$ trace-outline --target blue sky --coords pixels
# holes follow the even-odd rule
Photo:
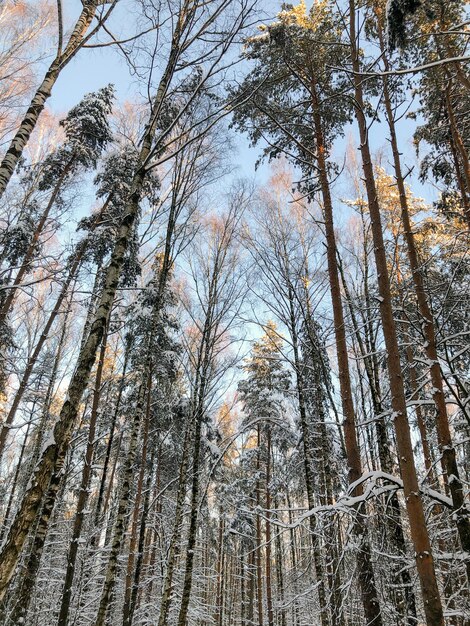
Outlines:
[[[77,103],[85,93],[96,90],[110,82],[115,85],[119,101],[133,100],[140,97],[142,82],[130,73],[128,65],[122,55],[115,46],[96,49],[83,49],[62,72],[56,85],[48,105],[55,113],[62,114]],[[422,185],[417,179],[418,166],[412,140],[415,122],[403,118],[398,126],[399,142],[404,155],[403,159],[406,168],[415,166],[409,180],[416,194],[430,201],[436,198],[436,191],[431,184]],[[253,179],[262,184],[269,178],[269,166],[263,165],[255,172],[255,163],[261,148],[250,148],[247,138],[238,134],[235,137],[236,150],[233,156],[234,176],[241,176]],[[133,5],[122,0],[115,10],[116,12],[111,22],[113,32],[118,37],[127,37],[136,32],[135,15],[130,10]],[[388,143],[386,139],[386,123],[373,125],[370,135],[371,142],[374,150],[388,152]],[[345,139],[337,142],[335,152],[338,162],[342,162],[348,141],[355,138],[356,132],[354,126],[347,131]],[[67,22],[71,22],[80,10],[80,3],[74,0],[64,7]],[[281,2],[267,0],[261,4],[273,17],[280,8]],[[384,166],[391,160],[384,158]]]
[[[54,112],[58,114],[66,113],[69,109],[80,101],[84,94],[98,89],[110,83],[116,87],[118,101],[131,101],[136,98],[140,98],[141,90],[146,87],[137,77],[132,76],[126,61],[116,46],[102,48],[82,49],[62,71],[47,106]],[[254,170],[259,150],[250,148],[248,140],[243,136],[237,134],[236,139],[237,152],[234,156],[233,163],[238,176],[243,176],[261,182],[265,181],[269,173],[267,167],[261,166],[258,172]],[[112,30],[115,35],[125,38],[136,32],[134,24],[130,29],[121,28],[121,24],[127,21],[129,4],[122,1],[117,7],[113,22],[120,26]],[[74,6],[74,12],[67,17],[69,22],[80,12],[80,5],[74,0],[68,7]],[[280,2],[267,2],[273,6],[273,15],[279,10]]]

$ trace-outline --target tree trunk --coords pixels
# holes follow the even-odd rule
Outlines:
[[[153,139],[158,121],[157,115],[171,79],[176,61],[178,57],[180,30],[176,28],[173,39],[171,52],[154,100],[150,117],[143,140],[125,212],[106,273],[104,286],[95,316],[86,340],[80,350],[76,367],[69,384],[67,398],[63,405],[50,442],[43,452],[30,485],[25,494],[9,533],[7,540],[0,554],[0,600],[2,599],[20,557],[24,543],[38,513],[41,501],[53,476],[60,474],[75,426],[79,404],[88,383],[89,376],[95,361],[97,350],[108,322],[115,296],[127,246],[133,231],[139,208],[140,195],[145,177],[145,169],[144,164],[151,152]]]
[[[271,474],[271,436],[270,427],[268,423],[266,431],[266,467],[265,488],[266,516],[265,527],[266,545],[265,554],[266,586],[266,596],[267,618],[268,626],[274,626],[274,617],[272,595],[271,554],[271,524],[270,520],[271,498],[270,486]]]
[[[0,535],[0,546],[7,529],[8,521],[12,507],[16,491],[18,485],[20,472],[23,468],[23,460],[26,448],[29,439],[29,435],[32,421],[30,418],[28,421],[26,430],[21,447],[19,456],[15,470],[6,508],[3,518],[3,523]],[[36,401],[35,399],[31,413],[35,410]]]
[[[432,395],[436,410],[436,426],[440,451],[453,504],[453,519],[456,524],[463,551],[470,555],[470,523],[467,506],[465,502],[463,485],[460,479],[449,423],[442,377],[437,350],[434,319],[429,305],[411,223],[405,185],[401,167],[401,162],[387,77],[383,77],[384,100],[389,128],[396,182],[399,193],[402,222],[407,246],[407,251],[418,305],[422,320],[422,325],[425,341],[425,352],[430,364],[430,376],[433,391]],[[450,99],[449,86],[445,92],[452,132],[455,142],[458,135],[461,156],[468,186],[470,190],[470,166],[465,148],[457,130]],[[467,578],[470,583],[470,560],[466,562]],[[384,54],[384,67],[387,72],[389,68],[388,58]]]
[[[142,380],[139,390],[137,404],[134,410],[134,415],[128,449],[123,469],[123,476],[118,499],[119,500],[117,513],[112,535],[111,549],[108,559],[104,583],[97,615],[94,622],[94,626],[104,626],[108,610],[112,601],[118,566],[118,561],[124,540],[127,524],[127,519],[129,512],[135,462],[139,440],[144,401],[150,391],[149,381],[151,377],[152,366],[150,365],[145,368],[144,376],[146,385]],[[150,334],[153,335],[153,328]]]
[[[224,597],[224,566],[225,556],[223,542],[224,524],[223,513],[220,509],[219,514],[218,550],[216,566],[216,612],[214,618],[214,623],[218,626],[222,626],[223,621]]]
[[[460,158],[463,172],[463,178],[465,182],[465,188],[462,189],[462,196],[465,212],[465,217],[469,230],[470,228],[470,208],[469,204],[470,186],[470,164],[469,157],[455,119],[451,96],[451,81],[450,78],[444,92],[447,114],[449,122],[452,139],[456,150]]]
[[[150,499],[152,483],[152,472],[149,471],[147,479],[143,506],[140,524],[137,551],[137,557],[134,574],[130,602],[130,607],[128,620],[129,626],[131,626],[133,621],[134,615],[138,605],[140,587],[139,585],[146,556],[150,551],[151,542],[149,537],[146,538],[147,523],[150,507]],[[155,460],[156,448],[152,448],[150,460],[150,468],[152,468]]]
[[[66,279],[53,309],[37,343],[26,365],[16,394],[7,416],[0,430],[0,463],[2,458],[8,434],[25,391],[30,377],[42,348],[48,337],[52,326],[59,312],[70,285],[75,278],[81,262],[85,248],[85,241],[77,249]]]
[[[317,151],[317,160],[323,203],[327,249],[327,260],[329,281],[333,312],[336,348],[342,406],[344,417],[343,427],[348,467],[349,484],[354,484],[362,476],[362,469],[350,377],[344,315],[343,311],[337,263],[337,252],[333,218],[333,209],[326,165],[326,152],[318,100],[315,88],[313,86],[311,91],[314,114],[314,128]],[[382,620],[371,560],[370,548],[367,536],[367,529],[360,518],[359,507],[357,507],[354,531],[358,542],[357,559],[362,600],[366,618],[372,626],[382,626]],[[353,493],[354,497],[359,497],[363,494],[362,484],[356,484]]]
[[[178,626],[187,626],[188,613],[192,584],[192,577],[194,561],[194,553],[196,545],[198,516],[199,510],[199,475],[201,464],[201,438],[206,396],[208,376],[211,364],[211,356],[214,345],[213,341],[214,321],[214,308],[217,302],[217,286],[224,255],[223,248],[219,248],[209,278],[207,306],[205,313],[204,325],[198,349],[191,413],[194,422],[193,431],[193,455],[191,489],[191,506],[187,545],[187,552],[181,603],[177,622]]]
[[[303,445],[304,467],[307,495],[307,502],[310,510],[315,507],[314,453],[305,403],[304,390],[304,383],[300,358],[294,307],[294,295],[289,281],[288,287],[289,309],[289,328],[292,341],[297,392]],[[309,519],[310,539],[312,544],[314,568],[316,574],[321,626],[329,626],[329,610],[325,590],[325,577],[319,543],[315,516],[311,515]]]
[[[246,624],[250,626],[254,625],[254,617],[255,595],[255,547],[256,546],[252,545],[249,551],[248,556],[248,569],[247,567],[248,575],[248,599],[247,603]]]
[[[54,509],[55,502],[62,483],[62,475],[54,475],[45,498],[36,529],[30,553],[24,570],[22,573],[18,589],[15,594],[16,602],[10,618],[11,625],[18,626],[25,625],[30,603],[33,596],[33,592],[43,552],[46,539]]]
[[[239,547],[240,576],[240,626],[246,626],[246,583],[248,578],[248,574],[247,569],[245,563],[245,555],[243,551],[243,543]]]
[[[116,400],[111,422],[103,467],[97,501],[95,506],[94,521],[93,525],[95,530],[99,527],[102,516],[102,512],[104,500],[106,483],[111,454],[115,436],[116,424],[121,406],[122,395],[123,395],[128,364],[129,360],[129,343],[126,344],[123,369],[119,384],[118,394]],[[99,540],[95,531],[91,543],[93,548]]]
[[[346,298],[349,305],[350,314],[362,359],[364,363],[368,379],[372,400],[372,405],[374,409],[380,465],[381,470],[393,476],[393,464],[383,412],[380,384],[377,369],[377,365],[369,355],[377,353],[375,342],[366,348],[363,343],[354,311],[341,260],[338,256],[338,265]],[[416,623],[416,603],[410,573],[404,563],[400,561],[394,569],[395,585],[399,587],[399,577],[401,579],[405,601],[405,607],[397,607],[401,614],[401,618],[412,626]],[[387,498],[391,511],[391,516],[386,515],[386,522],[389,538],[393,545],[405,562],[407,553],[400,508],[397,493],[393,494]]]
[[[13,284],[8,287],[8,294],[0,310],[0,325],[4,324],[11,309],[17,291],[25,275],[31,268],[31,263],[34,257],[39,240],[42,233],[51,210],[61,190],[63,183],[75,160],[75,156],[72,156],[61,173],[54,187],[47,205],[35,229],[31,242],[20,267],[15,277]]]
[[[422,409],[419,403],[415,408],[418,428],[423,449],[423,455],[426,472],[430,485],[434,487],[438,487],[438,482],[434,470],[426,424]],[[409,373],[411,392],[411,401],[415,400],[419,401],[416,368],[414,365],[414,359],[412,351],[409,345],[406,348],[406,355],[409,369]]]
[[[444,626],[444,618],[431,547],[417,478],[407,414],[406,403],[395,323],[393,313],[387,262],[383,238],[380,210],[368,140],[368,130],[365,114],[360,62],[356,39],[356,13],[354,0],[350,0],[350,42],[356,111],[360,138],[360,148],[370,215],[380,298],[380,310],[384,337],[387,353],[387,363],[390,382],[391,400],[401,474],[403,480],[405,497],[419,578],[421,585],[427,622],[429,626]]]
[[[257,592],[258,626],[263,626],[263,588],[262,581],[263,577],[262,566],[262,550],[261,546],[262,542],[261,521],[259,513],[256,513],[256,549],[255,553],[256,559],[256,580]],[[258,423],[257,432],[257,463],[256,468],[257,472],[256,489],[256,504],[258,511],[261,506],[261,488],[259,476],[261,468],[260,456],[261,434],[260,426]]]
[[[41,408],[41,416],[38,424],[34,432],[34,444],[31,456],[24,474],[27,481],[31,476],[40,454],[43,445],[44,437],[49,427],[48,423],[51,417],[50,412],[54,394],[54,388],[56,384],[58,372],[64,349],[67,330],[67,325],[72,309],[71,305],[73,296],[73,289],[70,298],[70,303],[65,313],[51,374],[43,405]]]
[[[280,626],[287,626],[287,618],[285,606],[285,593],[284,572],[283,543],[280,532],[276,530],[275,543],[275,559],[278,595],[277,601],[280,606],[278,610],[278,616],[277,621]],[[276,498],[275,503],[276,508],[279,508],[279,504]]]
[[[42,112],[62,69],[67,65],[83,44],[85,35],[95,15],[98,2],[92,1],[83,3],[83,7],[64,51],[59,51],[49,67],[31,102],[27,111],[0,165],[0,198],[1,198],[16,168],[18,163]]]
[[[178,619],[178,626],[186,626],[192,583],[192,576],[196,543],[199,502],[199,482],[200,460],[201,431],[202,423],[202,407],[200,404],[193,418],[195,421],[193,432],[193,458],[191,488],[191,507],[186,554],[186,563],[181,604]]]
[[[101,391],[102,378],[106,348],[107,340],[107,332],[105,331],[102,342],[96,373],[91,412],[88,431],[88,437],[84,461],[72,534],[67,557],[67,565],[57,626],[67,626],[69,612],[78,550],[83,524],[85,520],[85,510],[87,506],[89,495],[89,487],[92,475],[92,466],[95,448],[95,437]]]
[[[183,510],[186,492],[186,487],[189,464],[191,436],[192,429],[189,418],[185,430],[185,435],[183,447],[182,457],[180,465],[176,506],[174,513],[174,524],[169,546],[167,560],[167,566],[161,598],[160,613],[158,622],[158,626],[167,626],[169,612],[172,600],[173,580],[174,572],[180,551],[179,543],[183,519]]]
[[[296,597],[298,593],[297,579],[296,576],[297,569],[296,546],[296,542],[295,531],[293,525],[293,520],[292,507],[288,487],[286,490],[286,500],[288,511],[290,529],[289,532],[289,540],[290,554],[292,569],[292,581],[291,583],[294,594],[293,609],[293,626],[299,626],[300,622],[300,615],[299,606]]]
[[[147,389],[147,400],[146,407],[145,424],[143,437],[141,465],[137,483],[137,491],[134,504],[134,508],[128,558],[125,584],[123,614],[123,626],[130,626],[132,620],[133,608],[131,603],[132,595],[132,584],[134,577],[135,551],[137,546],[138,535],[137,534],[140,509],[145,472],[147,468],[147,454],[150,419],[151,396],[152,382],[152,372],[150,371],[148,376]]]

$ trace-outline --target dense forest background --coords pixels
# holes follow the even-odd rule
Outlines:
[[[0,15],[0,620],[1,626],[434,626],[470,624],[470,92],[468,4],[462,0],[316,0],[295,5],[234,0],[2,0]]]

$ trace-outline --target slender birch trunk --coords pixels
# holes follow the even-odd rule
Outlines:
[[[246,618],[245,624],[252,626],[254,623],[254,619],[255,591],[255,546],[251,544],[251,550],[249,551],[247,572],[249,577],[248,584],[248,596]]]
[[[45,435],[48,429],[48,423],[50,420],[50,411],[54,393],[54,388],[57,382],[57,377],[66,341],[66,337],[68,326],[68,321],[72,311],[72,302],[75,285],[70,294],[69,306],[65,312],[51,374],[40,416],[39,423],[34,432],[34,444],[32,453],[25,473],[25,477],[29,478],[33,471],[41,452]]]
[[[167,566],[162,591],[158,626],[167,626],[169,612],[172,600],[173,578],[176,565],[180,552],[180,537],[183,519],[183,510],[186,491],[186,487],[189,465],[191,434],[192,429],[189,418],[185,428],[185,433],[182,456],[180,465],[176,505],[174,513],[174,524],[167,555]]]
[[[3,455],[8,434],[15,417],[16,413],[27,387],[31,375],[40,353],[49,335],[52,326],[60,310],[71,283],[75,278],[79,269],[87,243],[82,242],[77,249],[69,269],[67,277],[63,285],[60,293],[45,325],[31,356],[29,358],[25,368],[17,391],[11,406],[0,431],[0,463]]]
[[[12,285],[8,287],[8,294],[4,301],[0,311],[0,325],[4,324],[13,304],[17,292],[25,275],[31,268],[31,263],[34,257],[38,243],[50,213],[61,190],[63,183],[75,160],[75,156],[72,156],[61,173],[53,189],[47,205],[36,227],[27,251],[25,255]]]
[[[199,508],[199,493],[200,489],[199,476],[201,465],[201,439],[208,381],[218,323],[215,318],[218,299],[220,274],[222,270],[230,241],[231,231],[227,231],[221,241],[216,250],[213,266],[210,271],[208,278],[209,282],[204,324],[198,349],[191,411],[193,423],[193,455],[191,489],[191,506],[187,545],[187,553],[181,603],[177,622],[178,626],[187,626],[189,605],[191,593],[195,550],[196,545]]]
[[[19,481],[19,477],[20,473],[23,468],[23,463],[26,447],[29,441],[29,436],[32,423],[31,418],[27,424],[26,432],[25,432],[21,446],[20,452],[15,470],[6,508],[3,518],[2,528],[0,532],[0,545],[7,530],[8,521],[14,500]],[[37,400],[35,400],[32,407],[31,413],[34,412]]]
[[[152,483],[152,473],[150,470],[147,477],[145,490],[144,501],[142,509],[137,548],[137,557],[135,565],[135,570],[133,575],[128,614],[127,618],[128,626],[132,626],[134,615],[137,608],[139,595],[140,583],[145,556],[150,550],[150,541],[146,537],[147,522],[150,508],[150,499]],[[150,460],[150,468],[152,468],[155,460],[156,448],[152,448]]]
[[[203,412],[203,407],[201,403],[198,403],[198,408],[192,418],[195,422],[193,430],[193,457],[191,487],[191,505],[190,520],[186,552],[186,562],[181,604],[178,619],[178,626],[186,626],[192,585],[192,577],[194,561],[194,555],[196,544],[199,501],[199,476],[201,456],[201,436]]]
[[[130,626],[132,619],[133,608],[131,604],[134,575],[134,566],[136,558],[135,554],[138,538],[138,530],[139,516],[141,512],[142,492],[144,484],[144,475],[147,468],[147,455],[150,420],[151,397],[152,385],[152,369],[150,368],[147,385],[147,397],[144,427],[141,464],[138,478],[136,495],[132,520],[131,535],[126,573],[124,597],[123,616],[123,626]]]
[[[88,430],[88,437],[75,516],[72,535],[67,556],[67,565],[57,626],[67,626],[71,600],[79,542],[81,536],[89,494],[89,487],[92,474],[92,466],[95,449],[95,436],[101,392],[102,378],[106,348],[107,340],[106,330],[102,342],[96,373],[91,412]]]
[[[149,396],[151,388],[152,365],[150,361],[145,367],[142,383],[139,390],[137,404],[134,410],[134,415],[128,449],[123,469],[123,476],[118,498],[119,502],[112,536],[111,549],[107,564],[103,589],[96,618],[94,622],[94,626],[104,626],[108,610],[113,598],[118,566],[118,561],[124,540],[130,504],[134,469],[138,446],[145,399]],[[150,332],[150,342],[154,333],[153,327]],[[159,309],[154,314],[154,320],[159,314]],[[147,439],[144,434],[144,442]]]
[[[69,63],[85,42],[87,32],[96,14],[97,8],[100,4],[105,4],[100,0],[90,0],[84,2],[81,12],[75,24],[67,44],[63,50],[59,49],[56,55],[45,74],[41,83],[32,99],[23,119],[0,164],[0,198],[2,197],[34,129],[57,80],[63,68]]]
[[[279,626],[287,626],[287,620],[286,609],[284,608],[285,602],[285,593],[284,570],[283,547],[283,540],[280,532],[277,529],[275,537],[275,561],[277,582],[278,594],[278,602],[280,606],[277,611],[277,618]],[[279,504],[276,498],[275,501],[275,506],[279,509]]]
[[[295,319],[294,302],[294,294],[289,280],[288,288],[289,310],[289,327],[293,350],[297,394],[303,445],[304,468],[307,496],[307,502],[310,510],[315,507],[314,455],[312,438],[309,426],[305,402],[304,391],[305,386],[303,378],[297,331]],[[317,581],[317,590],[319,603],[320,619],[322,626],[329,626],[329,608],[326,597],[325,586],[325,576],[322,557],[320,550],[315,518],[312,514],[309,518],[310,537],[313,553],[313,562]]]
[[[263,617],[263,579],[262,556],[262,550],[261,546],[262,542],[261,519],[259,513],[256,513],[256,547],[255,551],[256,569],[257,605],[257,620],[258,626],[264,626]],[[257,457],[256,472],[257,476],[256,485],[256,502],[257,510],[261,509],[261,486],[259,477],[261,466],[260,456],[261,438],[261,431],[260,426],[258,423],[257,432]]]
[[[223,513],[221,509],[219,512],[218,535],[218,549],[216,565],[216,609],[214,619],[216,626],[222,626],[223,620],[224,596],[224,558],[225,556],[223,542],[224,524]]]
[[[179,21],[174,33],[170,55],[153,103],[149,122],[146,128],[125,212],[105,276],[104,286],[91,328],[80,350],[76,367],[69,384],[67,398],[63,405],[51,438],[43,452],[30,485],[25,494],[9,533],[7,540],[0,554],[0,600],[2,599],[20,557],[26,537],[35,520],[43,496],[47,490],[53,476],[61,472],[76,422],[79,404],[88,383],[89,378],[105,328],[109,322],[109,318],[117,289],[126,250],[137,218],[142,187],[145,177],[145,163],[151,152],[153,139],[158,123],[158,112],[170,82],[179,53],[179,41],[182,23]]]
[[[48,531],[50,526],[55,504],[62,485],[62,475],[55,475],[50,483],[48,491],[46,494],[34,536],[31,549],[27,560],[25,569],[22,573],[19,586],[14,595],[15,603],[10,620],[13,626],[25,625],[30,604],[33,597],[33,592],[43,553]]]
[[[123,368],[119,383],[118,393],[115,404],[111,422],[103,467],[97,501],[96,501],[93,526],[95,530],[99,528],[102,515],[103,504],[105,499],[105,491],[109,465],[111,458],[112,449],[115,437],[116,425],[117,420],[121,407],[122,396],[124,391],[128,364],[130,356],[129,354],[130,348],[129,343],[126,343]],[[91,543],[94,548],[98,540],[97,532],[94,532]]]
[[[268,626],[274,626],[274,618],[272,594],[272,578],[271,563],[272,559],[271,554],[271,523],[270,519],[271,499],[270,483],[271,479],[271,433],[270,426],[267,424],[266,437],[266,466],[265,489],[265,499],[266,511],[265,530],[266,544],[265,555],[266,597],[267,619]]]
[[[293,621],[293,626],[299,626],[300,622],[300,612],[298,603],[296,598],[298,591],[297,578],[296,580],[297,565],[296,546],[297,544],[293,522],[292,504],[288,488],[286,490],[286,500],[288,511],[288,520],[290,528],[289,531],[289,540],[290,556],[293,574],[291,583],[294,594],[293,609],[292,613]]]

